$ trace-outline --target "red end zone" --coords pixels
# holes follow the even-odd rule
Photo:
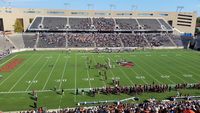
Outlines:
[[[132,62],[122,62],[121,61],[120,66],[128,68],[132,68],[134,65],[134,63]]]
[[[134,66],[134,63],[130,62],[123,64],[121,64],[122,67],[131,68]]]
[[[11,60],[10,62],[6,64],[2,67],[0,68],[0,72],[9,72],[15,68],[16,67],[23,62],[24,59],[18,58]]]

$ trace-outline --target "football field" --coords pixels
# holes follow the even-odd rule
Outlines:
[[[33,101],[29,93],[33,90],[38,91],[38,98],[39,106],[44,106],[48,108],[56,108],[73,107],[79,102],[103,100],[124,99],[132,96],[123,94],[119,95],[106,95],[100,94],[95,97],[91,97],[88,95],[75,95],[76,89],[83,90],[81,89],[87,90],[98,87],[113,86],[112,79],[116,79],[120,81],[120,86],[131,86],[135,84],[152,84],[153,82],[156,84],[167,84],[174,85],[178,83],[200,83],[200,53],[188,50],[144,50],[146,51],[141,51],[118,53],[101,53],[83,52],[49,51],[35,51],[15,53],[5,58],[0,61],[0,75],[2,76],[0,79],[0,110],[7,111],[30,109],[33,105]],[[108,60],[113,68],[107,70],[107,81],[99,74],[99,70],[95,67],[96,63],[105,64]],[[157,96],[158,98],[163,99],[168,96],[176,95],[175,91],[170,93],[160,94],[153,93],[134,96],[146,99],[153,96]],[[129,68],[121,66],[117,62],[118,61],[124,60],[134,63],[133,67]],[[200,95],[200,91],[196,90],[185,90],[184,92],[193,95]],[[61,95],[54,91],[55,88],[58,91],[64,88],[65,94]]]

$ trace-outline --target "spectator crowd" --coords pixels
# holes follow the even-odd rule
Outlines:
[[[8,49],[6,50],[0,51],[0,60],[5,57],[9,55],[10,54],[10,50]]]
[[[39,48],[56,48],[75,47],[163,47],[161,46],[167,47],[171,47],[175,46],[170,39],[171,33],[170,35],[164,34],[157,34],[153,33],[149,34],[137,33],[136,34],[130,33],[41,33],[40,35],[39,33],[39,38],[37,42],[37,35],[34,36],[34,38],[27,37],[25,34],[23,38],[24,39],[25,47],[30,47],[28,46],[34,47],[34,45]],[[177,37],[178,38],[173,37],[174,40],[180,40],[181,43],[181,39]]]
[[[56,110],[48,110],[41,108],[40,107],[37,111],[29,110],[31,111],[21,112],[19,113],[36,113],[34,112],[43,113],[200,113],[200,100],[191,100],[189,101],[160,101],[162,102],[156,101],[150,101],[138,104],[121,103],[115,104],[116,103],[111,104],[107,104],[96,106],[88,107],[84,107],[68,108]]]

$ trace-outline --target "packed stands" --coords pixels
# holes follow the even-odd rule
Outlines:
[[[165,34],[145,34],[145,36],[152,47],[160,47],[158,46],[170,47],[174,46],[172,42],[170,41],[168,36]]]
[[[134,30],[138,29],[138,25],[135,19],[115,19],[116,21],[116,23],[119,27],[119,29],[124,30]]]
[[[9,49],[5,49],[7,50],[0,50],[0,60],[5,57],[9,55],[11,53]]]
[[[78,47],[128,47],[177,47],[175,46],[181,47],[182,45],[182,40],[179,36],[171,34],[151,33],[122,33],[40,33],[38,39],[38,34],[26,34],[13,36],[9,36],[9,38],[19,49],[22,48],[60,48],[71,47],[69,48]],[[2,43],[2,48],[4,47]],[[7,45],[8,49],[11,45],[8,47]]]
[[[51,34],[47,33],[43,33],[39,35],[39,39],[37,47],[40,48],[65,48],[66,46],[66,40],[65,35],[58,33],[49,33]]]
[[[68,41],[68,47],[95,47],[95,45],[94,38],[95,40],[94,35],[90,34],[88,34],[78,33],[74,34],[70,33],[72,34],[66,34],[66,37]]]
[[[118,34],[110,34],[106,33],[102,34],[103,33],[99,34],[101,33],[97,34],[94,34],[96,46],[99,47],[122,47],[120,39],[118,36]]]
[[[199,100],[181,101],[161,101],[161,102],[153,100],[154,99],[149,99],[148,101],[143,103],[137,104],[126,103],[110,104],[105,104],[97,106],[85,107],[68,108],[55,110],[49,110],[49,111],[42,107],[37,110],[38,112],[43,113],[41,112],[56,113],[75,113],[73,112],[79,113],[83,113],[81,112],[88,113],[200,113],[200,102]],[[28,112],[35,112],[32,110],[28,111],[25,111]],[[26,112],[21,112],[21,113],[25,113]]]
[[[69,24],[71,29],[75,29],[84,30],[92,28],[91,27],[91,19],[89,18],[69,18]]]
[[[30,26],[28,30],[29,31],[41,30],[50,31],[61,31],[65,30],[70,31],[89,31],[93,30],[102,31],[113,31],[117,30],[124,31],[132,31],[134,30],[139,31],[143,30],[148,31],[162,31],[160,30],[168,31],[172,31],[172,27],[168,24],[163,19],[159,18],[158,19],[154,18],[116,18],[92,17],[88,17],[84,18],[78,17],[36,17],[34,21]]]
[[[43,24],[42,22],[44,29],[55,30],[55,31],[60,29],[64,29],[67,24],[67,18],[63,17],[44,17]]]
[[[114,31],[115,27],[114,19],[112,18],[93,18],[93,24],[98,31]]]
[[[104,103],[100,105],[101,101],[96,102],[88,102],[89,106],[90,104],[91,106],[84,107],[80,106],[73,108],[68,108],[53,110],[49,110],[44,107],[39,107],[38,109],[22,112],[20,113],[31,112],[38,112],[59,113],[70,113],[74,112],[99,113],[111,113],[109,112],[116,113],[120,112],[129,113],[200,113],[200,100],[198,100],[199,96],[183,95],[180,93],[175,94],[177,95],[172,96],[167,100],[158,101],[154,98],[147,99],[146,101],[142,102],[138,102],[134,103],[124,102],[121,100],[117,100],[113,102],[109,101],[102,101]],[[134,93],[135,94],[140,94],[146,92],[156,92],[161,93],[166,92],[170,92],[174,90],[178,92],[178,89],[200,89],[200,83],[194,84],[189,84],[185,83],[183,84],[177,84],[174,86],[160,84],[160,85],[156,84],[146,85],[135,85],[128,87],[123,87],[119,86],[102,88],[95,88],[90,90],[88,94],[90,95],[92,94],[95,98],[95,94],[100,94],[100,93],[108,95],[109,94],[119,94],[123,93],[130,94]],[[141,100],[140,99],[140,98],[135,97],[133,101]],[[82,93],[77,93],[77,95],[85,95]],[[84,102],[83,105],[87,105],[87,102]]]
[[[124,47],[148,47],[148,44],[145,40],[143,35],[139,34],[120,34],[119,37],[121,38],[124,45]]]

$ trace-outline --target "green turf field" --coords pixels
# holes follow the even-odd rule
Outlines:
[[[16,53],[9,56],[0,61],[0,67],[4,66],[14,59],[18,58],[23,59],[23,62],[16,67],[10,72],[1,72],[0,75],[4,75],[0,80],[0,110],[7,111],[30,109],[33,104],[33,101],[28,93],[34,90],[38,91],[39,106],[45,106],[48,108],[71,107],[76,106],[76,103],[79,102],[101,100],[123,99],[132,96],[123,94],[119,95],[98,95],[95,97],[91,97],[87,95],[73,95],[76,89],[87,88],[85,89],[107,86],[112,86],[112,78],[116,78],[120,80],[120,84],[124,86],[130,86],[136,84],[151,84],[154,82],[157,84],[166,84],[189,83],[199,83],[200,79],[200,53],[194,51],[178,50],[148,50],[144,51],[137,51],[129,53],[100,53],[72,52],[70,53],[58,51],[49,51],[27,52]],[[108,78],[106,81],[101,79],[97,69],[88,69],[87,57],[92,60],[92,65],[99,63],[104,63],[109,58],[114,68],[108,70]],[[163,99],[166,97],[177,94],[173,90],[172,92],[163,94],[152,93],[137,95],[135,96],[145,99],[152,97]],[[127,68],[119,66],[116,62],[116,60],[124,59],[131,61],[135,64],[133,68]],[[186,90],[182,93],[194,95],[200,95],[200,91],[196,90]],[[51,90],[55,87],[58,89],[65,89],[65,95],[60,95]]]

